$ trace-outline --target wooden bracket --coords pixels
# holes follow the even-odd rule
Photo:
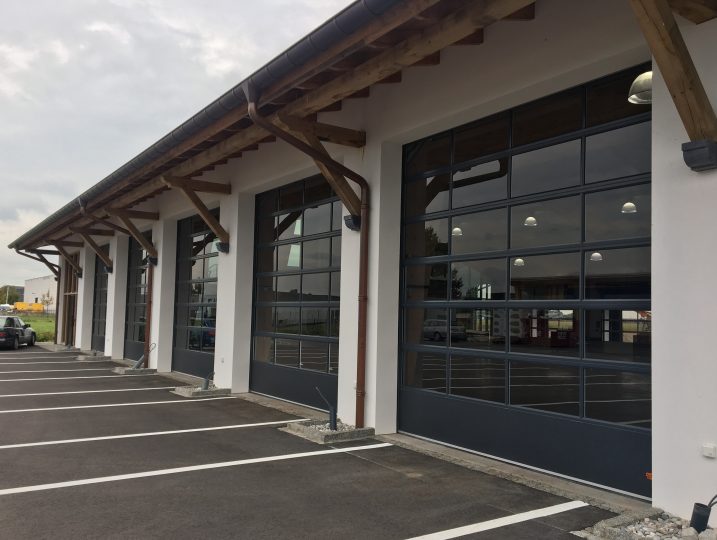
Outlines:
[[[321,141],[352,147],[359,148],[364,147],[366,143],[366,132],[318,122],[314,122],[293,116],[278,113],[278,117],[283,124],[295,131],[314,134]]]
[[[180,178],[162,176],[162,181],[169,187],[179,189],[195,207],[200,216],[206,224],[214,233],[221,244],[217,246],[218,250],[225,253],[228,252],[229,240],[229,235],[198,196],[192,186],[199,182]],[[206,189],[207,181],[202,183]],[[218,186],[224,184],[214,184]]]
[[[113,269],[113,263],[110,257],[106,254],[103,251],[98,245],[91,237],[90,235],[84,232],[79,232],[79,233],[85,241],[102,261],[106,268],[109,273],[111,273]]]
[[[64,248],[61,244],[54,244],[61,256],[66,262],[68,264],[75,270],[77,277],[82,278],[83,274],[82,268],[73,260],[71,256]]]
[[[683,17],[696,24],[700,24],[713,19],[717,16],[717,1],[713,0],[668,0],[672,9]]]
[[[109,208],[105,210],[108,214],[113,215],[118,215],[117,213],[118,211],[127,217],[131,219],[141,219],[146,220],[155,221],[159,220],[159,212],[143,211],[127,209],[119,209]]]
[[[32,252],[35,256],[33,256],[30,254],[21,252],[18,248],[14,250],[20,255],[42,263],[46,265],[55,276],[57,279],[59,276],[59,266],[49,262],[41,253],[37,253],[38,249]]]
[[[213,182],[210,182],[185,178],[166,176],[163,181],[171,187],[178,188],[184,187],[190,189],[195,192],[217,193],[224,194],[231,194],[231,185]]]
[[[83,236],[102,236],[109,237],[114,236],[114,230],[109,230],[88,228],[68,227],[71,232],[79,234]]]
[[[119,209],[111,209],[107,212],[117,217],[121,220],[128,230],[129,235],[133,237],[143,248],[148,253],[151,258],[156,260],[158,257],[158,253],[156,248],[139,230],[132,222],[128,214],[128,211]]]
[[[55,250],[37,249],[28,249],[27,251],[33,254],[40,255],[51,255],[55,256],[59,255],[59,252]]]
[[[314,159],[315,163],[328,182],[339,196],[351,215],[360,216],[361,201],[359,197],[349,184],[345,177],[329,167],[318,159]],[[294,122],[293,126],[285,123],[278,117],[274,117],[273,122],[279,128],[290,133],[300,140],[328,158],[332,159],[315,133],[308,131],[298,130],[294,128],[299,125]]]
[[[717,118],[684,41],[669,4],[667,0],[629,0],[643,33],[663,77],[691,141],[709,140],[713,141],[717,140]]]
[[[56,247],[60,251],[58,246],[67,247],[79,247],[79,248],[83,247],[84,243],[79,241],[63,240],[56,240],[46,239],[45,242],[48,245],[52,245]]]

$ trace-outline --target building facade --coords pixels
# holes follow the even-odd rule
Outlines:
[[[305,96],[252,110],[251,84],[222,97],[226,110],[248,106],[222,144],[175,157],[169,169],[151,171],[161,181],[151,193],[135,182],[117,192],[121,198],[138,191],[136,200],[85,227],[55,237],[62,251],[59,340],[79,348],[99,350],[114,358],[139,358],[152,344],[149,366],[204,377],[235,392],[255,392],[326,409],[317,386],[347,424],[363,421],[380,433],[403,432],[646,499],[671,512],[688,516],[693,502],[709,500],[717,484],[717,461],[702,454],[717,441],[717,425],[710,415],[716,406],[707,284],[711,281],[709,209],[717,193],[717,171],[696,172],[685,166],[681,144],[690,140],[630,3],[617,0],[603,2],[544,0],[537,2],[488,2],[482,15],[464,3],[426,2],[422,26],[410,21],[384,34],[421,52],[411,62],[390,45],[379,46],[375,28],[406,8],[407,2],[384,2],[381,17],[358,19],[347,37],[371,28],[375,48],[350,71],[335,67],[351,56],[332,58],[336,79],[291,87]],[[677,22],[708,96],[717,103],[717,69],[709,56],[717,44],[717,20],[695,23],[677,15]],[[629,87],[637,75],[653,69],[652,105],[627,103]],[[302,116],[313,128],[287,116],[341,84],[340,109],[325,106]],[[357,220],[359,190],[347,194],[338,176],[352,178],[366,179],[370,222]],[[372,72],[365,66],[391,54],[395,72],[381,72],[365,90],[343,88]],[[16,247],[39,247],[32,239],[66,218],[60,212],[17,241]],[[248,134],[260,129],[263,114],[295,138],[259,131],[259,145]],[[82,196],[88,205],[123,179],[109,178]],[[425,50],[432,31],[447,41],[436,51]],[[338,16],[348,27],[358,2]],[[367,284],[365,319],[361,306],[363,279]],[[246,81],[273,88],[257,74]],[[318,53],[295,63],[309,66]],[[105,221],[115,226],[94,235]],[[220,159],[203,166],[213,151]],[[237,151],[241,136],[250,144]]]
[[[45,306],[45,311],[52,312],[56,311],[57,282],[54,275],[50,275],[31,279],[25,281],[24,292],[24,302],[28,304],[42,304]],[[46,299],[48,303],[44,304],[42,299]]]

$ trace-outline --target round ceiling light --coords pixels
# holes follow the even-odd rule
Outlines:
[[[603,257],[601,253],[599,252],[593,252],[590,256],[590,261],[595,262],[599,262],[603,260]]]
[[[629,90],[628,101],[634,104],[652,104],[652,70],[641,74],[634,80]]]
[[[516,258],[513,263],[514,266],[519,267],[525,266],[525,262],[524,259],[520,258]]]
[[[636,205],[632,202],[628,201],[623,204],[621,209],[621,213],[626,214],[636,213],[637,211]]]
[[[452,229],[452,236],[462,236],[463,234],[463,232],[461,228],[457,226]]]
[[[524,222],[524,226],[530,227],[534,227],[537,226],[537,221],[535,217],[531,216],[530,216],[526,218]]]

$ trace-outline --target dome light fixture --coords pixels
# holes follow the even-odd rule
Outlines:
[[[629,88],[628,101],[633,104],[652,104],[652,71],[647,71],[637,76]]]
[[[537,220],[536,218],[532,216],[528,216],[524,221],[524,226],[529,227],[535,227],[539,224],[537,224]]]
[[[461,228],[457,226],[452,229],[452,236],[456,237],[457,236],[462,236],[463,234],[463,232]]]
[[[603,260],[603,257],[601,253],[599,252],[593,252],[590,256],[590,261],[595,262],[599,262]]]
[[[513,265],[517,267],[521,267],[525,266],[525,262],[524,259],[520,258],[516,258],[513,263]]]
[[[623,204],[621,209],[621,213],[624,214],[630,214],[638,212],[636,206],[633,202],[629,201]]]

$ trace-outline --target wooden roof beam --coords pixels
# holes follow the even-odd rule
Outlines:
[[[366,132],[319,122],[314,122],[299,118],[279,113],[278,118],[285,124],[292,129],[310,133],[318,137],[320,140],[346,146],[358,148],[365,146],[366,142]]]
[[[156,248],[136,226],[130,219],[130,211],[121,209],[113,209],[107,211],[122,221],[129,232],[129,235],[137,241],[149,255],[151,262],[156,265],[158,257],[158,252]]]
[[[135,219],[155,221],[159,220],[159,212],[144,211],[128,209],[121,209],[109,208],[105,211],[112,215],[118,215],[117,212],[121,211],[123,215],[127,216],[128,218]]]
[[[77,278],[82,278],[83,274],[82,268],[74,261],[72,257],[64,248],[62,244],[56,243],[54,245],[62,257],[70,267],[72,267],[76,274]]]
[[[94,228],[76,227],[69,227],[69,230],[74,233],[82,235],[95,236],[100,236],[109,237],[114,236],[115,232],[112,230],[98,229]]]
[[[670,7],[677,13],[686,19],[696,24],[700,24],[708,21],[717,18],[717,0],[669,0]]]
[[[83,239],[100,259],[103,263],[107,269],[108,273],[112,273],[113,269],[113,263],[111,259],[100,247],[93,239],[90,235],[85,232],[78,232]]]
[[[667,0],[629,0],[643,33],[663,77],[689,137],[691,141],[717,141],[717,118],[696,69]]]
[[[28,253],[24,253],[18,249],[15,249],[16,253],[20,255],[38,262],[40,262],[46,265],[50,271],[54,274],[55,278],[59,278],[59,266],[49,262],[42,254],[35,254],[35,256]]]
[[[48,239],[43,240],[45,245],[52,245],[56,247],[62,256],[62,252],[58,246],[65,247],[76,247],[80,248],[84,246],[83,242],[78,241],[66,240],[62,240],[60,239],[56,240]]]

